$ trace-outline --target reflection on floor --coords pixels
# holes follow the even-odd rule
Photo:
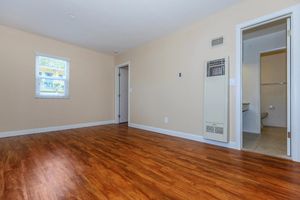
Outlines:
[[[283,157],[287,157],[287,134],[286,136],[287,130],[288,129],[284,128],[268,127],[264,127],[261,134],[245,133],[243,133],[243,148],[246,150],[252,151],[268,155]]]

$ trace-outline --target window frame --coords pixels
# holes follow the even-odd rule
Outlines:
[[[36,53],[35,58],[35,98],[40,99],[68,99],[70,98],[69,93],[70,72],[70,59],[62,57],[55,56],[47,54],[41,53]],[[58,78],[50,78],[48,79],[57,80],[63,80],[65,84],[65,95],[61,96],[55,95],[41,95],[40,88],[40,82],[42,78],[42,77],[39,76],[39,57],[45,57],[55,59],[62,60],[66,62],[66,78],[62,79]]]

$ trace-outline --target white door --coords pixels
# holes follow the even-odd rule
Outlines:
[[[287,155],[290,156],[291,156],[291,19],[289,18],[287,18]]]
[[[123,123],[128,122],[128,67],[123,67],[119,68],[119,123]]]

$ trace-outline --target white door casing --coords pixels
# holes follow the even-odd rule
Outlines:
[[[119,123],[123,123],[128,122],[128,84],[128,67],[120,67],[119,70]]]
[[[243,30],[260,25],[268,23],[271,21],[273,21],[290,17],[291,19],[291,37],[290,44],[291,48],[290,57],[291,64],[290,69],[290,84],[291,90],[290,101],[291,111],[290,115],[291,145],[291,156],[294,161],[300,162],[300,122],[299,124],[300,116],[300,92],[299,88],[300,82],[300,19],[300,4],[292,7],[273,13],[269,15],[245,22],[236,26],[236,66],[235,70],[236,74],[235,80],[236,84],[236,93],[235,116],[236,128],[235,126],[236,134],[237,148],[242,150],[242,82],[242,34]]]
[[[287,155],[290,156],[291,156],[291,18],[287,18]]]

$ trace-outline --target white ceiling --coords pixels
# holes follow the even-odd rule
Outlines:
[[[0,0],[0,24],[9,26],[50,37],[103,52],[119,52],[142,44],[146,42],[174,31],[180,27],[185,26],[206,16],[241,0]]]

